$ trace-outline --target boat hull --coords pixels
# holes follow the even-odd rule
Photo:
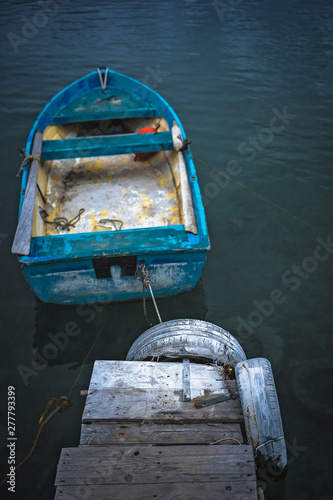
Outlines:
[[[132,275],[122,276],[122,265],[110,265],[110,277],[97,278],[93,260],[89,259],[79,260],[36,265],[23,265],[23,271],[29,284],[39,299],[46,303],[65,304],[70,305],[84,303],[105,303],[117,301],[137,300],[142,298],[143,292],[143,285],[139,276]],[[165,297],[191,290],[197,283],[201,275],[206,258],[206,252],[193,252],[188,254],[182,253],[174,253],[139,255],[133,256],[138,263],[144,259],[155,298],[156,297]],[[146,297],[150,298],[149,289],[146,293]]]
[[[64,304],[97,303],[142,299],[143,283],[137,275],[138,264],[144,259],[155,297],[164,297],[191,290],[199,280],[210,246],[204,210],[193,160],[189,149],[177,149],[172,134],[176,129],[177,139],[186,139],[184,130],[176,114],[166,101],[153,90],[130,78],[112,71],[103,74],[108,86],[101,89],[99,76],[96,71],[66,87],[47,104],[38,117],[30,133],[26,148],[27,155],[34,152],[36,179],[31,176],[32,166],[26,163],[22,175],[19,222],[12,250],[16,254],[29,285],[40,300],[47,303]],[[156,134],[139,134],[133,123],[134,118],[137,128],[142,123],[160,124],[161,131]],[[149,150],[155,156],[145,163],[136,162],[136,155]],[[43,134],[37,159],[36,135]],[[75,222],[59,228],[55,220]],[[63,139],[61,134],[72,126],[73,130]],[[121,126],[124,130],[111,132]],[[94,131],[98,119],[98,132]],[[29,198],[25,195],[29,187]],[[80,132],[74,128],[80,125]]]

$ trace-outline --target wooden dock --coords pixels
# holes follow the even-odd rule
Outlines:
[[[244,443],[241,427],[243,418],[239,397],[198,409],[195,402],[208,400],[237,390],[236,380],[226,381],[220,367],[190,363],[185,370],[183,362],[167,363],[131,361],[96,361],[94,367],[83,415],[80,444],[77,448],[66,448],[62,450],[55,482],[56,488],[55,500],[93,499],[104,500],[192,499],[199,500],[231,499],[236,500],[254,500],[258,498],[255,465],[252,447]]]

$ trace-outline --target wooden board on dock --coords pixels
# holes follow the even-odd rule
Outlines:
[[[255,475],[252,447],[247,445],[203,446],[179,445],[174,446],[125,446],[103,447],[91,446],[63,449],[59,464],[56,485],[64,488],[68,485],[94,487],[94,498],[101,498],[99,491],[101,486],[109,485],[112,492],[112,498],[126,498],[147,499],[146,486],[150,485],[151,493],[161,499],[161,486],[163,491],[166,483],[172,483],[175,489],[174,494],[179,494],[176,485],[180,485],[184,492],[184,485],[201,483],[202,492],[199,497],[197,493],[194,498],[211,498],[211,483],[218,483],[220,498],[223,498],[222,482],[225,492],[229,493],[229,498],[245,498],[249,500],[256,498]],[[118,486],[119,497],[115,497],[114,486]],[[133,496],[128,496],[131,490]],[[57,499],[64,498],[58,495]]]
[[[168,363],[148,362],[96,361],[94,367],[82,420],[80,447],[62,449],[55,483],[57,487],[55,500],[72,500],[86,498],[95,498],[101,500],[137,500],[187,498],[195,500],[257,500],[256,474],[252,447],[245,444],[241,430],[242,414],[239,399],[229,400],[200,409],[195,408],[195,402],[209,399],[238,390],[235,381],[225,381],[221,369],[215,366],[190,363],[190,401],[183,401],[183,366],[182,362]]]
[[[120,444],[139,444],[162,445],[185,444],[211,444],[217,442],[217,444],[233,443],[244,443],[239,423],[207,423],[203,422],[199,423],[188,423],[184,422],[172,423],[166,422],[157,424],[149,421],[140,423],[136,422],[126,421],[125,423],[113,422],[102,423],[82,424],[81,433],[80,445],[97,445],[102,446]]]
[[[121,420],[177,421],[234,422],[241,422],[243,418],[240,403],[238,399],[226,401],[222,404],[213,405],[199,410],[195,406],[195,402],[204,400],[236,390],[236,381],[225,382],[219,369],[215,366],[203,365],[194,363],[190,363],[190,380],[191,402],[183,402],[183,363],[165,363],[130,361],[96,361],[93,372],[82,420],[83,422]]]
[[[89,485],[83,484],[79,486],[58,487],[55,500],[81,500],[85,499],[106,500],[176,500],[257,500],[257,495],[250,481],[246,484],[242,480],[224,481],[223,478],[220,482],[208,483],[161,483],[157,485],[146,484],[142,485],[135,484],[117,485]]]

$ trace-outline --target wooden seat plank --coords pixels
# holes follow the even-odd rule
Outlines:
[[[256,475],[252,447],[248,445],[229,445],[221,446],[193,445],[157,446],[135,446],[111,446],[107,447],[93,446],[87,446],[75,448],[64,448],[60,457],[55,485],[96,484],[98,476],[98,484],[113,485],[127,484],[130,476],[130,484],[187,483],[208,483],[224,481],[239,481],[252,479],[254,489],[256,482]]]
[[[56,493],[55,500],[80,500],[88,498],[102,500],[144,500],[174,500],[177,498],[181,499],[202,500],[257,500],[256,489],[252,478],[242,480],[224,481],[222,477],[220,482],[208,483],[173,483],[112,485],[112,491],[108,485],[87,485],[84,481],[81,485],[65,486],[59,486]]]
[[[142,134],[130,134],[106,136],[86,137],[80,137],[68,139],[54,140],[43,140],[41,161],[73,158],[93,157],[96,156],[128,154],[140,152],[152,152],[164,150],[173,150],[173,144],[171,132],[165,132]]]
[[[127,421],[123,423],[109,422],[102,424],[98,422],[90,424],[82,424],[80,446],[89,445],[105,446],[119,444],[147,444],[162,445],[185,444],[209,444],[218,441],[218,444],[231,444],[236,443],[236,440],[243,444],[243,440],[240,425],[236,423],[187,423],[181,422],[177,424],[164,423],[160,424],[145,422],[138,423],[136,422]]]
[[[195,402],[223,394],[236,391],[236,381],[225,381],[218,367],[190,363],[190,372],[191,401],[183,402],[182,363],[168,363],[129,361],[96,361],[92,376],[82,419],[82,423],[101,421],[99,422],[116,421],[122,422],[131,421],[169,422],[170,423],[179,421],[188,422],[242,422],[243,418],[242,411],[239,399],[231,399],[218,404],[199,409],[195,408]]]

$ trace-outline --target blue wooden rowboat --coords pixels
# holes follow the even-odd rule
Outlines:
[[[168,296],[192,289],[200,277],[210,246],[205,216],[195,169],[184,131],[178,117],[166,101],[153,90],[133,79],[106,68],[100,68],[63,89],[47,104],[39,115],[30,133],[26,147],[27,155],[22,177],[18,226],[12,248],[33,291],[44,302],[67,304],[106,302],[135,299],[142,297],[142,285],[136,274],[137,267],[143,260],[156,297]]]

